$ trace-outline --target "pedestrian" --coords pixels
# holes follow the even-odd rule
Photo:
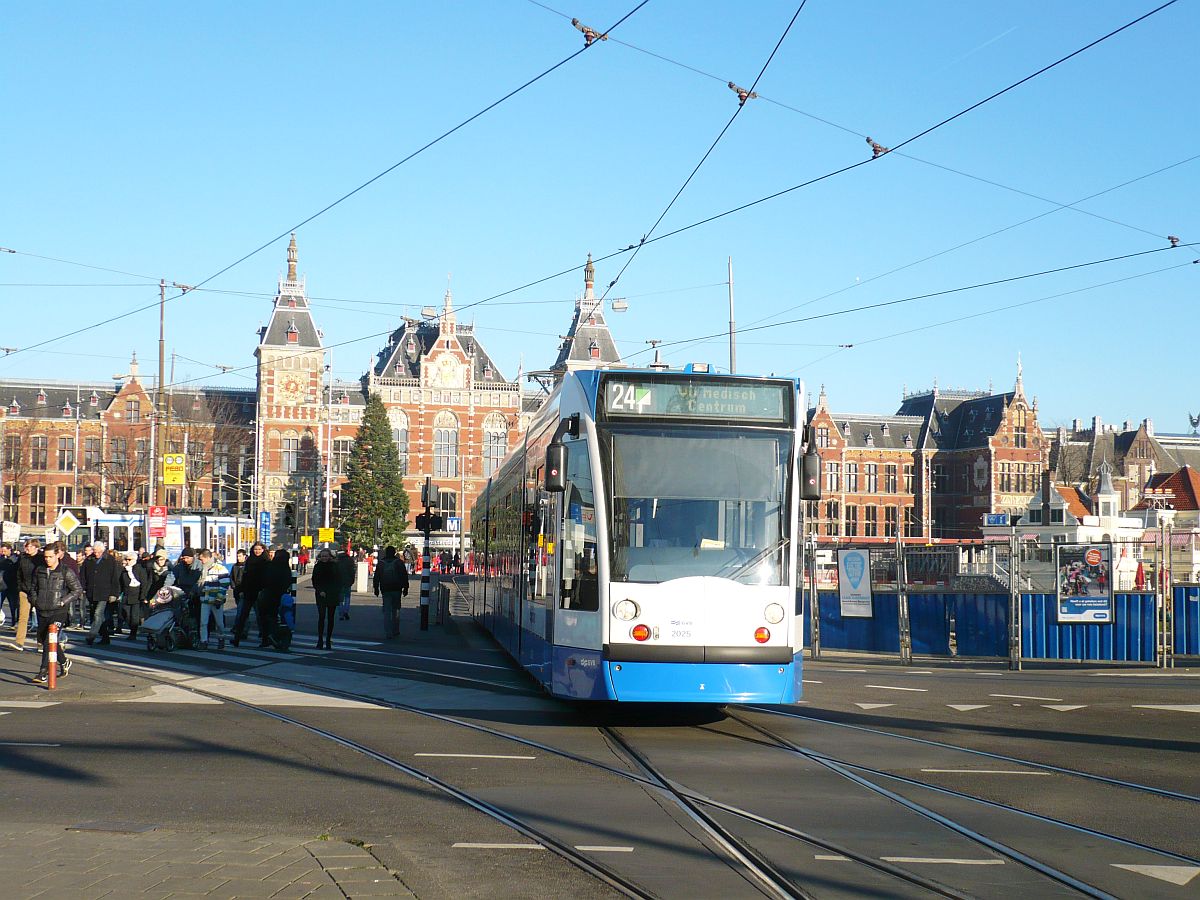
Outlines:
[[[210,620],[215,620],[219,651],[224,649],[225,639],[223,616],[221,609],[227,597],[230,585],[230,573],[226,566],[208,549],[198,551],[201,570],[199,612],[199,640],[198,649],[209,650],[209,628]]]
[[[240,548],[236,552],[236,561],[230,568],[230,585],[235,605],[235,625],[241,613],[244,597],[242,590],[242,585],[245,569],[247,554],[244,549]],[[235,629],[234,636],[238,634]]]
[[[184,547],[174,565],[166,582],[168,586],[173,586],[182,590],[188,602],[188,610],[191,621],[198,623],[199,617],[200,582],[201,572],[195,564],[195,551],[189,547]]]
[[[313,569],[312,581],[318,613],[317,637],[318,641],[317,648],[330,650],[336,610],[343,597],[341,570],[329,549],[321,549]]]
[[[273,639],[277,629],[280,606],[284,595],[293,584],[293,576],[288,552],[281,548],[271,548],[274,552],[268,554],[270,560],[264,569],[257,605],[260,634],[260,648],[287,649],[277,646]]]
[[[17,563],[17,581],[19,597],[19,613],[13,647],[18,650],[23,650],[28,628],[31,628],[31,618],[37,615],[32,605],[35,572],[42,567],[45,563],[40,541],[35,538],[26,541],[23,546],[23,552]]]
[[[49,629],[52,623],[64,627],[70,622],[70,610],[72,602],[84,594],[78,577],[67,566],[60,564],[67,551],[61,541],[48,544],[43,554],[44,565],[36,570],[33,585],[33,605],[39,612],[38,641],[42,647],[42,658],[40,670],[34,681],[38,683],[47,683],[49,670]],[[57,644],[57,677],[64,677],[70,673],[71,661],[66,657],[64,641]]]
[[[98,640],[101,645],[107,645],[113,632],[113,617],[122,589],[123,564],[108,550],[104,541],[97,541],[92,545],[93,553],[83,564],[79,578],[91,615],[91,624],[86,643],[90,646]]]
[[[357,564],[351,555],[343,549],[338,552],[336,562],[340,574],[341,592],[341,613],[340,618],[347,622],[350,618],[351,595],[357,576]]]
[[[166,580],[166,565],[162,567],[161,581],[156,568],[156,559],[143,549],[137,557],[130,569],[130,592],[126,596],[126,603],[130,626],[129,641],[136,641],[138,631],[147,614],[150,600]],[[137,585],[132,585],[135,580]]]
[[[462,558],[460,552],[456,550],[453,555],[451,564],[453,574],[462,574]]]
[[[310,559],[310,555],[308,549],[304,547],[301,547],[298,554],[298,571],[301,576],[307,574],[307,569]]]
[[[399,636],[399,615],[402,604],[402,598],[407,595],[409,587],[408,573],[403,561],[397,554],[395,546],[389,546],[384,550],[384,555],[375,568],[373,583],[374,593],[378,598],[382,595],[385,639],[393,638]]]
[[[15,630],[19,617],[20,603],[18,585],[18,576],[17,569],[18,557],[14,555],[13,545],[9,542],[3,542],[0,546],[0,611],[7,600],[11,614],[10,619]]]
[[[121,598],[121,606],[122,616],[128,625],[129,633],[127,640],[135,640],[142,618],[141,602],[142,598],[143,583],[137,571],[139,562],[137,553],[124,553],[124,573],[121,579],[123,590]]]
[[[270,564],[265,545],[256,541],[251,547],[250,552],[246,558],[245,565],[240,584],[244,600],[240,605],[234,628],[232,643],[236,648],[246,636],[248,618],[251,609],[255,610],[260,636],[264,630],[258,614],[258,599],[263,586],[266,568]]]

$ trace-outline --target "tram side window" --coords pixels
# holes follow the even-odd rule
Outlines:
[[[568,487],[565,496],[565,511],[562,541],[562,577],[561,608],[585,611],[599,610],[595,504],[590,459],[586,442],[577,440],[569,445],[567,472]]]
[[[129,530],[128,526],[117,526],[113,528],[113,541],[110,548],[114,551],[126,552],[130,549],[129,544]]]
[[[95,541],[104,542],[107,546],[111,546],[110,537],[110,531],[109,526],[97,525],[95,531]]]

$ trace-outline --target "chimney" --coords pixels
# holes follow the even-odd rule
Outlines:
[[[1147,418],[1142,421],[1146,431],[1149,436],[1154,436],[1154,429],[1153,422],[1151,418]]]
[[[1103,424],[1101,416],[1094,416],[1092,420],[1092,431],[1094,435],[1098,435],[1102,433],[1103,429]]]
[[[1082,430],[1082,421],[1078,418],[1074,418],[1072,421],[1072,432],[1077,433]]]
[[[1050,524],[1050,503],[1051,481],[1052,476],[1050,471],[1047,470],[1042,472],[1042,488],[1041,492],[1042,498],[1042,525],[1046,525]]]

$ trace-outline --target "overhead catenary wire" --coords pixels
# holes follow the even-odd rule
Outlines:
[[[189,286],[189,290],[166,298],[166,302],[174,301],[191,290],[205,285],[251,258],[278,241],[323,215],[415,158],[581,55],[594,45],[588,42],[583,46],[429,141],[403,158],[318,210],[207,277]],[[55,337],[16,351],[21,352],[43,346],[122,319],[158,305],[156,302],[101,321],[61,336]],[[643,0],[606,30],[605,34],[617,28],[644,7],[650,0]],[[93,266],[86,266],[136,277],[149,277],[133,273]]]

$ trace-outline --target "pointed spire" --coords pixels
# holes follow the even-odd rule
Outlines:
[[[1018,352],[1017,363],[1017,370],[1015,386],[1015,393],[1023,396],[1023,366],[1020,352]]]
[[[827,409],[827,397],[825,385],[823,382],[820,387],[817,405],[817,409],[820,410]]]
[[[135,349],[132,353],[129,374],[130,381],[137,381],[139,374],[139,365],[136,351]]]
[[[447,286],[444,298],[444,313],[447,317],[453,314],[453,304],[451,286],[450,286],[452,274],[448,272],[447,277]]]
[[[594,295],[595,270],[591,254],[589,251],[584,271],[585,299],[592,299]]]
[[[293,231],[287,251],[288,269],[288,273],[287,280],[294,283],[297,279],[297,272],[298,256],[295,233]]]

